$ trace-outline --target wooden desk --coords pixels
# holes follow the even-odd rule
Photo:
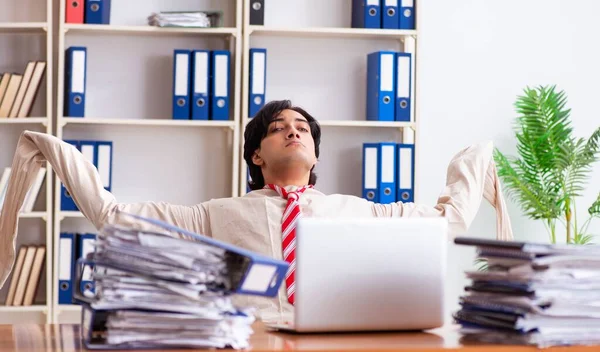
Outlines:
[[[251,339],[251,351],[287,351],[291,350],[306,351],[370,351],[417,350],[421,352],[459,349],[472,352],[481,351],[509,351],[513,352],[536,351],[536,348],[521,346],[504,346],[490,345],[462,346],[459,342],[460,335],[453,329],[438,329],[425,333],[372,333],[350,334],[316,334],[302,335],[282,333],[267,332],[259,322],[254,327],[255,332]],[[80,342],[78,325],[0,325],[0,352],[15,351],[39,352],[56,351],[68,352],[75,351],[85,351]],[[544,351],[592,352],[600,350],[600,346],[590,347],[548,348]]]

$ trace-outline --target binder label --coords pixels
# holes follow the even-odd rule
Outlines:
[[[399,0],[385,0],[385,6],[393,7],[397,7],[398,1]]]
[[[228,93],[227,91],[228,69],[228,57],[225,55],[215,55],[215,96],[222,97],[227,97]]]
[[[175,96],[188,96],[188,81],[189,63],[188,54],[176,54],[176,73]]]
[[[399,182],[400,183],[399,188],[402,189],[412,189],[412,154],[410,148],[400,148],[400,156],[399,171],[400,175]]]
[[[252,94],[264,94],[265,67],[265,52],[258,52],[253,54],[253,71]]]
[[[406,56],[398,56],[397,88],[397,97],[405,98],[410,96],[410,90],[409,92],[410,82],[410,57]]]
[[[104,187],[106,188],[110,187],[110,157],[111,147],[108,145],[99,145],[98,148],[98,164],[97,168],[102,182]]]
[[[393,91],[393,73],[394,67],[393,69],[394,54],[382,54],[381,57],[380,68],[381,72],[380,79],[380,91]]]
[[[414,4],[413,0],[400,0],[402,1],[401,3],[401,7],[413,7],[413,3]]]
[[[208,52],[196,52],[195,55],[195,67],[194,90],[195,93],[204,94],[208,94]]]
[[[251,266],[246,278],[243,283],[241,288],[243,291],[247,291],[266,292],[270,286],[272,282],[275,282],[274,277],[277,267],[272,265],[257,264]]]
[[[61,238],[59,244],[59,261],[58,280],[71,280],[71,264],[72,252],[71,254],[72,246],[72,238]]]
[[[384,183],[394,183],[394,176],[395,172],[394,167],[394,157],[395,145],[383,145],[381,153],[382,151],[381,180]]]
[[[366,148],[365,153],[365,166],[364,187],[367,189],[377,189],[377,148]]]
[[[84,93],[85,83],[85,51],[79,50],[73,51],[72,64],[72,68],[71,87],[72,93]]]
[[[366,5],[369,6],[379,6],[379,0],[367,0]]]

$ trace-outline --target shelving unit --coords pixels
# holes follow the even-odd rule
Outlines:
[[[113,193],[119,202],[167,201],[177,204],[193,204],[215,197],[229,197],[238,195],[239,156],[236,144],[239,134],[241,63],[242,0],[229,0],[216,3],[180,0],[147,2],[143,0],[122,2],[113,0],[110,25],[65,24],[65,2],[61,1],[58,19],[58,68],[56,120],[56,136],[61,139],[113,140]],[[172,105],[172,58],[174,49],[227,49],[231,52],[230,83],[230,119],[226,121],[175,120],[171,118]],[[64,100],[65,50],[70,46],[87,46],[86,109],[84,118],[63,116]],[[139,23],[154,11],[204,9],[204,6],[224,6],[225,28],[160,28]],[[56,255],[54,277],[58,274],[58,239],[61,232],[97,232],[81,212],[62,211],[60,202],[61,182],[57,179],[55,183],[54,251]],[[80,317],[79,305],[58,304],[58,281],[54,279],[53,322],[77,322]],[[216,164],[210,154],[213,145],[221,149],[220,155],[228,155],[229,163],[220,158]],[[141,185],[131,182],[131,177],[159,174],[165,177],[156,176]],[[209,181],[212,167],[220,169],[218,179]],[[178,187],[195,182],[198,193]],[[101,89],[105,85],[115,87],[122,78],[124,88],[107,90]],[[170,188],[168,192],[160,195],[160,189]],[[197,170],[191,171],[192,163],[197,163]],[[193,175],[206,183],[197,182]],[[204,158],[196,161],[194,155]],[[172,184],[163,178],[172,178]],[[178,172],[167,172],[176,168]],[[148,189],[156,191],[153,195]]]
[[[23,74],[28,60],[46,60],[46,67],[42,81],[31,111],[33,117],[15,118],[0,118],[0,169],[11,165],[18,140],[23,130],[32,130],[51,134],[53,130],[52,114],[53,110],[53,34],[52,30],[53,18],[53,0],[30,0],[36,3],[35,9],[28,11],[11,11],[18,6],[16,2],[9,0],[0,0],[0,8],[4,9],[0,15],[0,72],[16,72]],[[35,244],[45,244],[46,248],[44,264],[33,305],[29,306],[5,306],[6,293],[12,279],[12,273],[3,286],[0,310],[0,324],[9,323],[50,323],[52,316],[52,266],[53,260],[52,243],[52,190],[53,174],[50,164],[45,164],[46,172],[45,179],[32,212],[19,214],[19,226],[16,250],[22,245]],[[22,50],[16,53],[16,49]]]
[[[418,100],[415,94],[417,81],[415,74],[418,30],[406,30],[351,28],[351,2],[341,0],[327,3],[327,7],[339,10],[336,18],[326,18],[326,14],[316,14],[310,19],[303,21],[296,18],[310,15],[312,8],[319,7],[317,1],[309,0],[299,3],[292,0],[286,1],[265,3],[265,16],[264,25],[250,25],[250,9],[248,5],[244,6],[243,27],[243,56],[241,137],[240,142],[240,195],[245,195],[247,188],[247,166],[243,156],[243,129],[249,121],[249,54],[251,48],[267,48],[266,102],[276,99],[290,99],[294,105],[301,106],[317,119],[323,130],[320,159],[316,169],[318,176],[317,188],[327,194],[338,193],[360,195],[360,172],[362,156],[357,142],[365,142],[368,137],[375,141],[386,140],[415,142],[415,157],[418,161],[419,148],[416,133],[418,126]],[[365,119],[366,61],[366,53],[379,50],[407,51],[413,53],[411,122],[391,122],[369,121]],[[359,108],[348,115],[334,120],[327,115],[334,114],[333,108],[323,108],[323,105],[347,104],[342,94],[330,94],[331,100],[324,99],[313,104],[311,99],[319,100],[318,96],[296,88],[296,84],[308,90],[320,86],[311,76],[337,70],[331,77],[343,80],[343,69],[350,70],[347,74],[354,77],[348,84],[355,95],[347,100],[360,99],[359,103],[353,103]],[[320,174],[318,168],[322,158],[342,167],[338,175],[332,174],[331,168]],[[324,57],[330,47],[334,50],[346,50],[339,55],[344,68],[336,67],[330,63],[338,58]],[[288,19],[269,17],[269,7],[278,7],[277,14],[282,13],[287,6]],[[303,61],[309,61],[316,72],[301,71],[300,75],[292,73],[299,67],[304,68]],[[326,61],[331,64],[317,73],[315,66]],[[280,76],[293,76],[285,87]],[[297,52],[299,59],[283,53],[287,50]],[[342,147],[349,144],[354,151],[352,155]],[[344,180],[345,184],[336,183],[335,178]],[[312,49],[319,52],[305,54]],[[292,1],[297,7],[290,9]],[[275,59],[278,67],[272,68]],[[276,83],[271,77],[278,77]],[[365,51],[356,55],[355,51]],[[414,179],[419,179],[416,171]],[[352,180],[346,181],[348,174]],[[353,53],[345,57],[346,52]],[[343,44],[349,41],[353,44]]]

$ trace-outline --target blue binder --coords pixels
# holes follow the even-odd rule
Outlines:
[[[113,141],[94,141],[94,155],[95,165],[97,169],[104,188],[105,189],[110,192],[112,191],[112,175],[113,153]]]
[[[397,83],[396,88],[396,96],[395,117],[396,121],[411,122],[411,76],[412,57],[410,53],[399,52],[401,53],[397,53],[396,72]]]
[[[396,143],[388,142],[382,142],[378,144],[378,185],[377,183],[378,191],[378,202],[382,204],[387,204],[396,202],[396,147],[397,149]]]
[[[92,233],[81,233],[77,235],[77,258],[85,258],[89,253],[94,252],[93,242],[95,241],[96,235]],[[92,268],[88,267],[84,267],[82,275],[81,280],[79,280],[79,288],[81,292],[89,291],[93,293],[95,290],[95,284],[93,279],[92,281],[91,272]]]
[[[290,265],[286,261],[271,258],[227,243],[171,225],[165,222],[158,220],[120,211],[117,211],[119,216],[126,216],[135,218],[140,223],[150,224],[168,231],[186,236],[197,242],[201,242],[207,245],[217,247],[226,250],[228,259],[227,264],[233,266],[236,272],[230,274],[231,286],[226,291],[227,294],[242,294],[272,297],[276,296],[281,285],[284,281]],[[96,262],[92,261],[87,263],[80,261],[76,264],[77,269],[76,280],[80,280],[82,266],[94,263],[104,267],[110,267],[111,262]],[[79,291],[75,296],[79,296]]]
[[[186,49],[175,49],[173,59],[173,113],[173,119],[181,120],[181,119],[185,120],[190,119],[190,81],[191,51]]]
[[[73,286],[72,284],[74,275],[73,270],[74,266],[73,263],[73,259],[75,255],[75,233],[60,233],[59,243],[58,266],[58,304],[72,304],[73,300]]]
[[[414,144],[407,144],[399,143],[397,146],[397,156],[398,160],[397,165],[398,169],[397,174],[397,183],[398,187],[397,194],[397,202],[410,203],[414,202],[414,182],[415,148]]]
[[[60,193],[61,201],[61,208],[60,206],[61,211],[77,211],[79,210],[70,194],[62,182],[61,183],[61,188]],[[64,142],[68,143],[74,146],[77,150],[81,151],[80,142],[76,140],[64,140]]]
[[[191,118],[194,120],[208,120],[209,116],[209,97],[210,93],[209,89],[210,85],[210,73],[209,69],[210,65],[210,51],[206,50],[194,50],[192,53],[192,91]]]
[[[379,202],[378,180],[379,168],[379,145],[376,143],[363,143],[363,165],[362,176],[363,182],[362,193],[362,197],[370,201],[377,203]]]
[[[85,0],[85,18],[84,22],[87,24],[110,24],[111,0]]]
[[[64,117],[84,117],[85,115],[86,77],[87,61],[87,47],[69,47],[65,52],[65,82],[64,86],[65,90],[64,95]]]
[[[352,9],[351,28],[381,28],[380,0],[352,0]]]
[[[401,0],[400,8],[399,29],[411,30],[415,29],[415,11],[414,0]]]
[[[229,120],[229,109],[230,75],[230,52],[226,50],[216,50],[211,52],[211,71],[212,75],[211,98],[211,109],[210,120]]]
[[[264,106],[266,89],[266,70],[267,50],[265,49],[253,48],[250,49],[249,72],[249,116],[250,118],[254,117],[259,110]]]
[[[367,97],[366,108],[367,120],[380,121],[395,121],[394,99],[395,95],[395,64],[396,52],[390,51],[379,51],[368,54],[367,59]]]
[[[382,28],[387,29],[399,29],[399,13],[398,0],[382,0],[382,9],[381,13],[382,21]]]

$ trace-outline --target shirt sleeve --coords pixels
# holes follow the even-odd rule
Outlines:
[[[512,229],[493,157],[493,144],[491,142],[470,146],[462,150],[452,158],[447,169],[446,185],[434,206],[420,204],[399,202],[388,204],[372,203],[372,211],[376,217],[430,217],[443,216],[447,218],[449,223],[449,232],[452,237],[463,234],[467,231],[479,209],[482,199],[485,198],[496,209],[496,230],[498,239],[509,240],[513,239]]]
[[[74,146],[48,134],[29,131],[25,131],[20,138],[13,164],[15,170],[31,169],[33,159],[37,164],[47,161],[72,197],[76,205],[86,218],[99,230],[105,223],[142,226],[135,218],[124,216],[119,216],[118,211],[130,213],[167,222],[175,226],[197,233],[210,236],[208,227],[203,226],[208,215],[205,203],[191,206],[174,205],[163,202],[118,203],[114,196],[104,188],[96,168]],[[29,176],[21,171],[11,176],[12,191],[21,193],[27,190],[30,182],[26,182]]]

